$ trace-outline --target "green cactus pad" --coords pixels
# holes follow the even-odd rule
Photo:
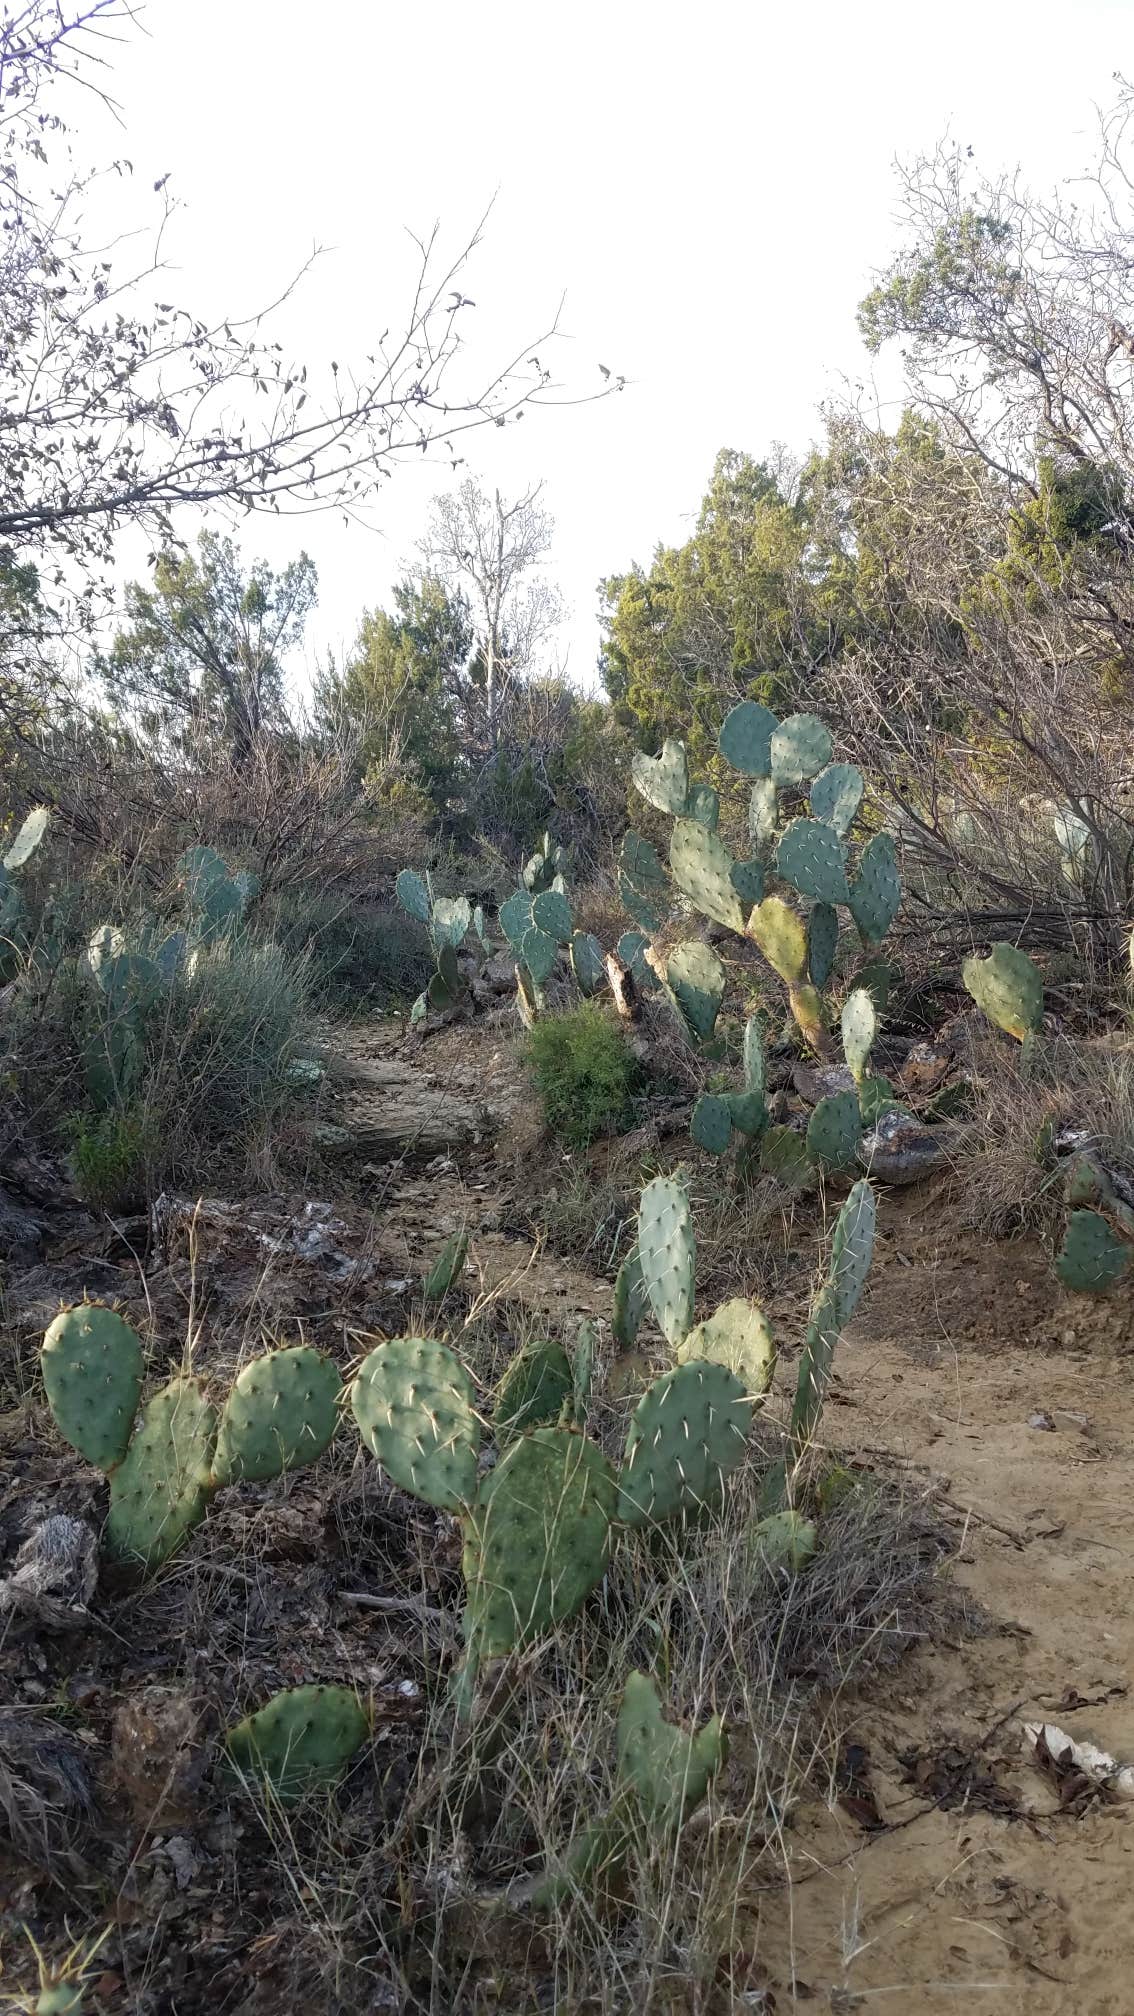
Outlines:
[[[676,884],[703,914],[738,932],[743,931],[745,911],[731,879],[733,860],[715,834],[694,820],[682,818],[675,823],[670,848],[670,865]]]
[[[1128,1268],[1134,1249],[1130,1243],[1119,1238],[1105,1218],[1092,1210],[1080,1209],[1072,1212],[1068,1220],[1063,1243],[1055,1263],[1056,1273],[1063,1286],[1075,1292],[1102,1293],[1112,1288]]]
[[[668,988],[679,1013],[694,1036],[703,1042],[711,1038],[723,999],[725,982],[723,968],[714,950],[702,941],[687,941],[675,947],[668,957],[666,971]]]
[[[849,995],[843,1007],[841,1017],[841,1032],[845,1060],[856,1082],[861,1084],[877,1033],[877,1018],[872,998],[866,989],[858,988]]]
[[[452,1007],[459,997],[460,981],[455,952],[451,946],[446,944],[441,947],[438,956],[438,965],[427,986],[426,993],[429,1005],[439,1011]]]
[[[204,1515],[208,1503],[218,1418],[199,1381],[192,1379],[174,1379],[147,1402],[124,1459],[111,1474],[109,1511],[102,1539],[109,1555],[121,1561],[153,1569],[167,1560]]]
[[[861,773],[855,765],[839,763],[829,765],[815,779],[810,790],[810,804],[814,816],[831,826],[838,835],[845,838],[858,812],[864,792],[864,781]]]
[[[552,1340],[537,1340],[527,1345],[513,1357],[497,1387],[494,1400],[493,1420],[498,1440],[510,1439],[534,1426],[558,1420],[565,1402],[573,1395],[573,1369],[562,1344]]]
[[[729,871],[732,885],[746,913],[763,899],[765,891],[765,869],[759,860],[735,861]]]
[[[105,1472],[111,1472],[126,1456],[141,1394],[143,1375],[142,1349],[134,1330],[119,1316],[101,1304],[81,1304],[60,1313],[48,1328],[41,1350],[41,1371],[50,1408],[58,1430],[85,1460]]]
[[[901,888],[893,839],[888,833],[880,832],[872,836],[863,849],[859,859],[857,876],[850,889],[849,908],[862,938],[868,944],[878,944],[885,936],[900,908]]]
[[[801,1187],[811,1182],[813,1175],[812,1165],[808,1157],[805,1138],[800,1132],[788,1126],[771,1126],[763,1135],[760,1151],[760,1166],[764,1172],[790,1188]]]
[[[789,987],[789,1006],[800,1031],[817,1051],[821,1051],[826,1037],[826,1028],[823,1000],[817,989],[807,982],[797,987]]]
[[[705,1093],[697,1100],[692,1113],[690,1130],[693,1141],[708,1153],[719,1156],[726,1152],[731,1138],[732,1124],[729,1108],[724,1099],[712,1093]]]
[[[517,954],[521,952],[525,936],[533,927],[533,900],[527,893],[518,891],[509,896],[500,906],[498,914],[499,923],[510,945]]]
[[[590,998],[600,989],[605,977],[605,966],[602,948],[597,938],[591,933],[575,932],[570,940],[570,961],[576,982],[584,996]]]
[[[996,944],[987,958],[970,957],[964,962],[963,981],[966,989],[987,1018],[1002,1030],[1022,1042],[1043,1024],[1043,984],[1038,970],[1028,955],[1004,941]]]
[[[666,912],[666,905],[652,896],[645,895],[621,870],[618,876],[618,888],[620,901],[641,931],[651,936],[661,928]]]
[[[834,966],[839,936],[839,924],[836,910],[831,904],[819,902],[813,905],[808,917],[807,927],[808,973],[813,984],[819,989],[826,986]]]
[[[614,1282],[612,1309],[612,1333],[615,1343],[622,1349],[632,1348],[649,1300],[636,1245],[620,1265]]]
[[[523,1645],[576,1612],[606,1572],[617,1488],[612,1467],[598,1446],[570,1428],[538,1428],[516,1440],[482,1483],[473,1514],[467,1519],[463,1564],[468,1594],[464,1622],[466,1640],[477,1658],[497,1657]]]
[[[445,1242],[436,1260],[423,1278],[423,1295],[428,1301],[442,1300],[450,1291],[462,1273],[468,1253],[469,1239],[468,1232],[463,1230],[451,1235]]]
[[[581,1428],[585,1427],[590,1408],[594,1377],[597,1342],[595,1324],[585,1320],[579,1327],[572,1362],[572,1409],[574,1424]]]
[[[643,1188],[639,1205],[637,1248],[639,1264],[650,1306],[663,1335],[675,1347],[691,1328],[694,1306],[696,1249],[689,1200],[683,1185],[673,1177],[656,1177]]]
[[[353,1691],[337,1686],[307,1685],[278,1692],[264,1707],[230,1728],[223,1739],[230,1764],[244,1779],[264,1785],[272,1797],[284,1806],[293,1803],[309,1792],[334,1786],[351,1758],[370,1737],[370,1720]]]
[[[475,1414],[472,1382],[462,1364],[446,1346],[433,1340],[409,1337],[391,1340],[375,1348],[364,1361],[351,1390],[351,1405],[363,1439],[395,1483],[427,1502],[447,1510],[457,1510],[471,1502],[476,1488],[479,1427]]]
[[[740,1379],[724,1365],[689,1360],[665,1374],[648,1389],[639,1402],[628,1429],[620,1481],[619,1519],[635,1527],[695,1513],[721,1499],[725,1477],[743,1460],[753,1409]]]
[[[814,1165],[832,1171],[841,1171],[850,1167],[856,1162],[861,1136],[861,1118],[857,1094],[851,1090],[821,1099],[812,1112],[807,1129],[806,1144],[808,1157]]]
[[[619,937],[616,948],[618,958],[632,973],[640,992],[651,993],[657,990],[661,984],[657,975],[644,956],[649,940],[642,931],[626,931]]]
[[[789,1509],[773,1513],[760,1520],[753,1530],[753,1537],[760,1553],[768,1567],[796,1574],[802,1570],[817,1552],[817,1530],[815,1524],[795,1511]]]
[[[705,782],[692,783],[683,809],[683,816],[700,824],[714,833],[719,821],[720,799],[714,787]]]
[[[789,824],[779,842],[777,856],[777,873],[801,894],[824,904],[848,903],[850,894],[846,874],[846,858],[844,845],[832,828],[820,820],[800,817]]]
[[[800,986],[806,978],[808,954],[806,930],[802,920],[786,901],[775,895],[766,897],[749,918],[747,930],[771,966],[789,986]]]
[[[553,888],[539,893],[532,899],[533,926],[558,944],[565,945],[570,943],[573,928],[570,906],[565,895]]]
[[[395,884],[395,892],[401,907],[412,917],[423,924],[429,925],[431,914],[431,906],[429,892],[425,881],[417,872],[407,868],[399,872]]]
[[[758,778],[751,788],[748,820],[750,840],[758,850],[766,854],[770,849],[778,825],[779,815],[779,802],[777,789],[772,778]]]
[[[868,1181],[863,1177],[854,1184],[842,1206],[836,1221],[828,1279],[836,1298],[839,1329],[849,1324],[860,1302],[872,1261],[875,1240],[877,1205],[874,1193]]]
[[[771,742],[779,724],[776,716],[757,702],[746,700],[733,707],[725,717],[719,732],[718,745],[721,755],[736,769],[746,776],[763,779],[771,775]]]
[[[811,1308],[804,1348],[800,1361],[796,1392],[790,1419],[790,1435],[794,1459],[800,1460],[817,1430],[833,1366],[834,1355],[840,1332],[839,1302],[838,1291],[829,1280],[820,1291]]]
[[[876,959],[864,963],[852,977],[851,988],[864,988],[870,995],[879,1018],[884,1016],[888,1006],[891,988],[900,977],[899,969],[884,960]]]
[[[831,761],[832,743],[828,730],[816,716],[809,714],[796,714],[784,721],[775,731],[771,740],[771,774],[778,787],[796,787],[819,773]]]
[[[38,806],[27,815],[3,857],[3,869],[13,873],[23,867],[41,843],[50,825],[51,813],[47,806]]]
[[[619,856],[619,865],[622,871],[644,895],[664,898],[666,887],[666,876],[660,859],[652,843],[630,830],[623,836]]]
[[[904,1110],[895,1095],[893,1084],[884,1074],[867,1073],[862,1078],[858,1086],[860,1109],[864,1133],[872,1130],[886,1113]]]
[[[314,1461],[330,1444],[337,1426],[341,1381],[335,1365],[319,1352],[305,1345],[271,1351],[253,1360],[237,1375],[221,1417],[213,1468],[214,1481],[218,1487],[244,1480],[273,1478]]]
[[[472,908],[468,898],[464,896],[449,898],[438,897],[433,906],[431,926],[435,943],[439,946],[448,946],[456,950],[463,942],[472,924]]]
[[[559,949],[554,937],[534,926],[525,934],[521,950],[523,962],[536,984],[541,985],[549,978],[555,967]]]
[[[725,1094],[724,1101],[733,1127],[740,1133],[753,1140],[760,1137],[768,1123],[768,1113],[764,1094],[756,1090]]]
[[[657,810],[678,817],[684,810],[689,792],[689,781],[685,749],[679,741],[667,739],[659,756],[654,759],[641,752],[634,752],[631,764],[632,779],[640,794]]]
[[[618,1724],[618,1765],[620,1778],[632,1788],[649,1833],[671,1833],[679,1829],[685,1816],[699,1804],[728,1753],[719,1715],[691,1735],[664,1719],[656,1685],[648,1675],[635,1671],[627,1678]]]
[[[771,1385],[776,1365],[776,1347],[767,1319],[757,1305],[743,1298],[736,1298],[721,1304],[711,1317],[696,1325],[677,1349],[678,1363],[695,1360],[724,1366],[736,1375],[749,1399],[760,1403]]]

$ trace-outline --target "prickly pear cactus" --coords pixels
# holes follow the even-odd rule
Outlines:
[[[627,1678],[618,1725],[618,1765],[620,1778],[631,1787],[650,1835],[677,1831],[687,1813],[700,1803],[727,1753],[720,1717],[715,1716],[693,1735],[665,1720],[657,1687],[650,1676],[636,1670]]]
[[[817,819],[798,818],[790,823],[780,839],[776,862],[778,874],[802,895],[829,906],[849,903],[849,892],[846,871],[846,851],[843,843],[832,827]]]
[[[817,1531],[815,1523],[790,1508],[762,1517],[752,1531],[759,1554],[768,1567],[797,1575],[817,1552]]]
[[[780,897],[772,895],[765,897],[749,920],[749,932],[772,967],[790,987],[799,987],[805,982],[808,965],[808,949],[806,928],[796,912]]]
[[[694,1306],[696,1249],[689,1200],[683,1185],[672,1177],[656,1177],[643,1188],[639,1204],[637,1245],[638,1263],[653,1316],[669,1344],[676,1346],[691,1328]]]
[[[472,924],[472,907],[467,897],[462,895],[451,898],[437,897],[433,904],[431,927],[435,945],[439,951],[442,946],[450,946],[454,951],[462,945]]]
[[[640,1526],[680,1516],[693,1516],[721,1499],[725,1477],[743,1460],[753,1409],[741,1380],[724,1365],[690,1360],[663,1375],[645,1392],[633,1415],[627,1435],[619,1489],[619,1517],[627,1525]]]
[[[400,871],[395,882],[395,893],[402,908],[415,920],[428,926],[431,918],[431,901],[426,881],[415,871],[407,868]]]
[[[1000,1029],[1023,1042],[1043,1024],[1043,990],[1041,977],[1032,960],[1017,948],[1004,941],[996,944],[987,958],[969,957],[963,965],[963,983],[981,1011]]]
[[[808,1157],[815,1166],[834,1172],[848,1169],[856,1163],[861,1137],[861,1117],[857,1093],[847,1091],[834,1094],[820,1100],[812,1112],[807,1129],[806,1146]]]
[[[573,928],[570,906],[566,896],[559,890],[552,888],[536,894],[532,901],[533,927],[551,938],[555,945],[570,945]]]
[[[245,1780],[263,1787],[280,1805],[291,1805],[310,1792],[331,1788],[339,1779],[348,1763],[370,1736],[370,1719],[353,1691],[339,1686],[308,1685],[280,1691],[265,1706],[227,1730],[224,1744],[231,1767]]]
[[[741,902],[743,912],[746,916],[753,907],[761,902],[765,893],[766,875],[763,864],[759,860],[735,861],[729,871],[731,882]]]
[[[718,746],[722,755],[732,766],[743,774],[758,779],[770,779],[772,768],[772,739],[779,726],[777,717],[761,704],[750,700],[737,703],[724,718],[718,736]]]
[[[807,922],[807,963],[809,978],[814,986],[821,989],[827,985],[834,967],[839,937],[839,923],[836,909],[828,903],[818,902],[811,907]]]
[[[121,1562],[152,1571],[166,1561],[205,1514],[213,1486],[212,1471],[217,1431],[217,1413],[198,1380],[176,1378],[147,1402],[123,1460],[111,1473],[109,1510],[102,1540],[108,1553]]]
[[[617,1489],[612,1467],[596,1444],[567,1427],[540,1427],[516,1440],[482,1483],[473,1510],[466,1519],[463,1564],[467,1590],[464,1636],[476,1660],[498,1656],[529,1642],[578,1610],[602,1577],[608,1561]]]
[[[1101,1293],[1108,1291],[1126,1271],[1134,1254],[1134,1246],[1119,1238],[1102,1215],[1089,1209],[1076,1209],[1070,1214],[1061,1248],[1056,1261],[1056,1272],[1063,1285],[1074,1292]]]
[[[602,985],[605,977],[604,957],[600,943],[594,934],[576,931],[572,936],[570,943],[570,961],[575,980],[585,998],[589,998],[596,994]]]
[[[612,1310],[612,1333],[615,1343],[622,1349],[629,1349],[633,1346],[643,1316],[650,1303],[641,1266],[638,1249],[636,1245],[620,1265],[614,1284]]]
[[[134,1331],[119,1315],[99,1303],[76,1305],[57,1316],[46,1332],[41,1355],[42,1378],[53,1418],[62,1435],[87,1461],[108,1473],[125,1459],[141,1396],[143,1373],[142,1349]]]
[[[631,764],[632,780],[640,793],[656,810],[676,816],[683,814],[689,793],[689,781],[685,750],[681,743],[671,738],[666,740],[660,755],[654,759],[641,752],[635,752]]]
[[[498,916],[499,922],[513,951],[520,955],[525,936],[533,927],[533,901],[531,896],[523,891],[516,891],[500,905]]]
[[[798,714],[790,717],[778,726],[771,737],[771,774],[778,788],[797,787],[818,775],[832,759],[832,744],[829,732],[819,718],[810,714]]]
[[[501,1443],[539,1424],[558,1421],[565,1403],[573,1393],[573,1369],[564,1347],[554,1340],[538,1340],[528,1344],[512,1358],[496,1390],[492,1420]]]
[[[391,1340],[375,1348],[364,1361],[351,1390],[351,1405],[363,1439],[395,1483],[418,1497],[445,1510],[457,1511],[471,1502],[475,1494],[480,1434],[471,1379],[462,1364],[446,1346],[433,1340],[409,1337]]]
[[[779,819],[779,794],[770,776],[757,779],[752,785],[749,800],[748,825],[751,842],[762,859],[771,853]]]
[[[747,1397],[757,1403],[761,1403],[771,1386],[776,1364],[776,1346],[767,1319],[757,1305],[743,1298],[735,1298],[719,1306],[712,1316],[693,1327],[677,1350],[679,1364],[691,1360],[723,1365],[738,1378]]]
[[[711,1038],[724,997],[724,972],[719,959],[711,947],[699,941],[687,941],[675,947],[668,957],[665,968],[667,989],[685,1025],[695,1040],[705,1042]]]
[[[859,858],[857,877],[850,888],[850,911],[865,944],[875,945],[881,942],[896,917],[901,898],[901,886],[893,840],[889,834],[880,831],[868,841]]]
[[[338,1424],[341,1381],[333,1362],[309,1346],[290,1346],[263,1355],[246,1364],[236,1378],[221,1416],[212,1474],[217,1487],[240,1481],[272,1478],[312,1462],[329,1446]]]
[[[850,1322],[860,1302],[873,1258],[877,1207],[875,1195],[868,1181],[862,1177],[852,1188],[839,1213],[833,1237],[829,1279],[836,1296],[838,1321],[841,1329]]]
[[[727,1152],[732,1132],[732,1118],[727,1100],[708,1092],[698,1099],[693,1110],[690,1132],[695,1143],[707,1152],[719,1156]]]
[[[571,1365],[573,1385],[571,1407],[574,1426],[585,1428],[590,1408],[593,1387],[597,1342],[595,1325],[585,1320],[580,1326]]]
[[[442,1301],[458,1280],[465,1266],[469,1243],[468,1233],[464,1230],[450,1235],[433,1265],[423,1278],[423,1295],[427,1301]]]
[[[556,966],[558,957],[558,945],[554,937],[534,924],[525,934],[521,949],[522,963],[536,984],[541,987],[550,977]]]
[[[877,1033],[877,1019],[872,998],[867,990],[858,987],[849,995],[843,1007],[841,1018],[841,1030],[845,1060],[857,1084],[860,1088]]]
[[[8,872],[16,872],[24,866],[42,842],[50,826],[51,815],[49,807],[39,806],[28,813],[3,856],[3,869]]]
[[[715,834],[697,820],[682,818],[675,823],[670,847],[670,865],[675,883],[703,914],[739,933],[743,932],[746,912],[732,880],[735,863]]]
[[[831,763],[816,776],[811,786],[810,803],[814,817],[830,825],[841,838],[845,838],[854,822],[864,794],[864,782],[861,772],[853,764]]]

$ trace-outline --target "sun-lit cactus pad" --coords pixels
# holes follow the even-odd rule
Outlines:
[[[445,1345],[429,1339],[402,1337],[377,1346],[365,1359],[351,1390],[351,1404],[362,1437],[394,1482],[427,1502],[446,1510],[457,1510],[471,1502],[475,1493],[480,1429],[475,1413],[472,1382],[463,1365]]]
[[[620,1479],[619,1518],[634,1527],[696,1512],[720,1501],[725,1479],[743,1458],[753,1410],[741,1380],[723,1365],[690,1360],[659,1378],[640,1399],[628,1429]]]
[[[815,778],[810,790],[810,805],[815,817],[831,826],[840,837],[845,837],[854,821],[864,794],[864,779],[855,764],[831,763]]]
[[[266,1353],[245,1366],[236,1378],[221,1416],[214,1466],[215,1483],[220,1486],[239,1481],[272,1478],[313,1461],[328,1447],[337,1426],[341,1380],[333,1362],[309,1346],[293,1346]]]
[[[147,1402],[124,1459],[111,1475],[109,1510],[103,1537],[107,1551],[115,1559],[152,1570],[167,1560],[204,1515],[208,1504],[218,1417],[199,1380],[174,1379]]]
[[[776,856],[777,873],[802,895],[830,905],[848,903],[849,894],[846,872],[846,852],[843,843],[831,827],[818,819],[799,818],[789,824],[780,839]]]
[[[125,1458],[141,1394],[143,1374],[142,1350],[135,1332],[119,1315],[101,1304],[80,1304],[57,1315],[45,1335],[41,1357],[42,1378],[53,1417],[62,1435],[87,1461],[107,1473]]]
[[[996,944],[987,958],[970,957],[964,962],[963,979],[965,987],[983,1013],[999,1028],[1022,1042],[1041,1025],[1043,1016],[1043,986],[1038,970],[1030,958],[1016,947],[1004,941]]]
[[[743,1298],[734,1298],[720,1305],[711,1317],[694,1326],[678,1349],[678,1362],[693,1360],[722,1365],[735,1374],[749,1399],[761,1400],[771,1386],[776,1364],[776,1347],[770,1327],[762,1310],[755,1304]]]
[[[834,1094],[820,1100],[812,1112],[807,1129],[806,1144],[809,1157],[815,1165],[833,1171],[850,1168],[856,1160],[861,1137],[861,1117],[857,1094],[851,1090]]]
[[[771,740],[779,725],[776,715],[759,703],[749,700],[739,703],[731,709],[722,722],[718,737],[719,752],[732,766],[743,774],[755,778],[766,778],[771,776]]]
[[[745,909],[730,876],[735,863],[715,833],[695,820],[682,818],[675,823],[670,848],[670,864],[675,883],[703,914],[739,933],[744,929]]]
[[[771,773],[777,787],[795,787],[814,777],[830,763],[832,752],[832,743],[829,731],[815,715],[803,713],[791,716],[776,728],[771,738]]]
[[[307,1685],[278,1692],[265,1706],[227,1730],[224,1743],[230,1763],[246,1780],[266,1787],[270,1797],[287,1806],[309,1792],[330,1787],[338,1780],[348,1762],[370,1736],[370,1722],[365,1710],[352,1690],[337,1686]]]
[[[568,1427],[539,1428],[517,1440],[483,1482],[474,1509],[467,1520],[463,1564],[468,1596],[464,1624],[466,1639],[477,1658],[498,1656],[524,1644],[577,1611],[606,1571],[618,1487],[610,1463],[597,1445]]]
[[[725,981],[724,970],[713,948],[699,940],[691,940],[675,946],[666,960],[666,978],[668,990],[677,1009],[692,1035],[701,1043],[711,1038],[723,1000]]]
[[[689,791],[689,781],[685,750],[679,741],[667,739],[659,756],[652,758],[641,752],[635,752],[631,766],[633,782],[640,793],[656,810],[677,816],[684,811]]]
[[[652,1312],[669,1344],[678,1344],[691,1327],[694,1307],[695,1244],[689,1200],[683,1185],[672,1177],[657,1177],[643,1188],[639,1204],[637,1249],[638,1262]]]

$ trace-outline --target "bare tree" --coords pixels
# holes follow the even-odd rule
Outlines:
[[[477,624],[475,669],[484,686],[486,739],[491,750],[497,746],[503,701],[511,685],[533,669],[538,648],[563,618],[561,595],[540,571],[550,549],[554,520],[539,506],[541,484],[507,504],[498,488],[490,498],[471,477],[454,492],[436,497],[420,549],[429,568],[453,590],[466,593]]]

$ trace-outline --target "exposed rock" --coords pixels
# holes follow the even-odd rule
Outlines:
[[[881,1182],[896,1185],[912,1184],[949,1165],[957,1137],[955,1128],[943,1126],[931,1128],[900,1110],[884,1113],[874,1129],[863,1137],[859,1157],[870,1175]]]
[[[483,1138],[490,1130],[490,1115],[484,1103],[467,1097],[450,1084],[437,1084],[428,1072],[409,1068],[392,1059],[335,1058],[332,1067],[334,1079],[345,1088],[335,1119],[348,1130],[350,1151],[373,1155],[392,1154],[424,1158]]]
[[[845,1091],[854,1089],[855,1080],[847,1065],[829,1064],[814,1066],[804,1063],[798,1063],[792,1068],[791,1079],[796,1091],[809,1105],[814,1106],[823,1098]]]

